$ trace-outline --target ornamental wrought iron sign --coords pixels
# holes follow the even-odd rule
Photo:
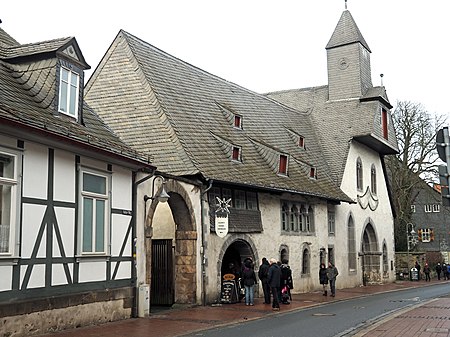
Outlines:
[[[216,197],[217,201],[217,208],[215,212],[215,231],[218,236],[222,238],[226,236],[228,233],[228,216],[230,212],[229,210],[231,201],[231,198],[227,200],[225,198],[221,199],[218,197]]]

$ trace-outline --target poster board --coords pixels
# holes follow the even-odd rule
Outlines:
[[[224,280],[222,281],[221,292],[221,298],[220,296],[221,303],[226,303],[230,304],[239,302],[238,297],[238,292],[235,280]]]

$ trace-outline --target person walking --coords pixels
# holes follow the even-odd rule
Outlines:
[[[264,302],[265,304],[269,304],[271,303],[270,296],[270,288],[268,282],[268,273],[270,265],[269,264],[268,260],[264,257],[263,256],[261,265],[260,266],[259,265],[258,276],[261,281],[264,297]]]
[[[423,270],[425,275],[425,281],[427,282],[431,281],[430,274],[431,270],[428,264],[429,263],[425,263]]]
[[[322,286],[323,286],[323,296],[327,296],[327,290],[328,280],[327,273],[327,269],[324,263],[321,263],[319,271],[319,281]]]
[[[272,310],[277,311],[281,310],[280,309],[278,298],[278,294],[280,286],[281,270],[277,263],[277,260],[271,257],[270,262],[270,267],[268,273],[268,283],[270,287],[273,299],[272,302]]]
[[[448,271],[446,263],[443,263],[442,266],[443,278],[444,280],[448,280]]]
[[[338,275],[338,269],[330,262],[328,262],[327,275],[328,280],[329,280],[331,296],[334,297],[335,297],[335,288],[336,278]]]
[[[438,262],[435,268],[436,273],[437,275],[437,279],[440,280],[441,278],[442,267],[440,263]]]
[[[253,306],[254,304],[254,287],[257,282],[256,275],[254,271],[253,261],[249,258],[244,261],[244,266],[242,272],[242,284],[244,285],[245,291],[245,303],[248,307],[248,305]]]

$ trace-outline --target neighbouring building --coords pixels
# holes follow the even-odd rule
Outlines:
[[[29,336],[64,329],[128,318],[136,311],[136,272],[133,254],[135,233],[136,193],[140,182],[153,175],[156,168],[148,163],[147,158],[125,144],[109,129],[83,99],[84,70],[89,68],[74,37],[21,45],[0,27],[0,315],[2,336]]]
[[[154,179],[150,196],[138,196],[138,210],[136,219],[137,281],[140,285],[150,284],[150,301],[152,305],[180,303],[211,303],[220,300],[222,278],[232,263],[239,268],[244,258],[251,257],[258,265],[262,257],[288,258],[293,272],[295,293],[319,289],[318,270],[320,262],[333,261],[340,270],[338,287],[354,286],[369,282],[389,282],[395,279],[393,213],[384,164],[384,156],[397,153],[397,143],[390,114],[391,107],[384,87],[372,86],[369,47],[347,9],[342,15],[326,48],[328,60],[328,86],[278,92],[265,95],[259,94],[222,79],[174,57],[125,31],[119,32],[86,86],[86,101],[122,140],[137,151],[151,154],[151,160],[158,168],[158,177],[163,181],[170,197],[167,204],[160,204],[153,194]]]

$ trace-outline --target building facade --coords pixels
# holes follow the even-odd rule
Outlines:
[[[391,107],[384,88],[372,86],[370,68],[370,50],[349,12],[344,11],[327,46],[329,83],[325,86],[260,95],[208,73],[168,54],[124,31],[119,32],[86,86],[86,99],[112,129],[132,148],[150,155],[162,178],[169,195],[168,205],[163,208],[156,199],[149,204],[138,196],[138,200],[144,211],[138,211],[137,240],[138,251],[137,266],[139,283],[151,285],[151,305],[182,303],[209,303],[220,301],[222,280],[231,263],[239,268],[244,258],[251,257],[258,266],[262,257],[287,258],[293,271],[295,293],[319,289],[318,271],[320,262],[334,261],[340,271],[338,287],[351,286],[373,282],[389,282],[395,279],[394,261],[393,216],[383,158],[398,151],[390,114]],[[164,275],[160,281],[155,275]]]
[[[91,324],[96,324],[130,317],[137,308],[135,292],[136,276],[133,257],[135,230],[136,194],[138,179],[152,175],[155,168],[113,134],[83,99],[84,70],[89,68],[74,37],[22,45],[0,28],[0,279],[0,315],[2,323],[1,331],[4,336],[27,336]]]

